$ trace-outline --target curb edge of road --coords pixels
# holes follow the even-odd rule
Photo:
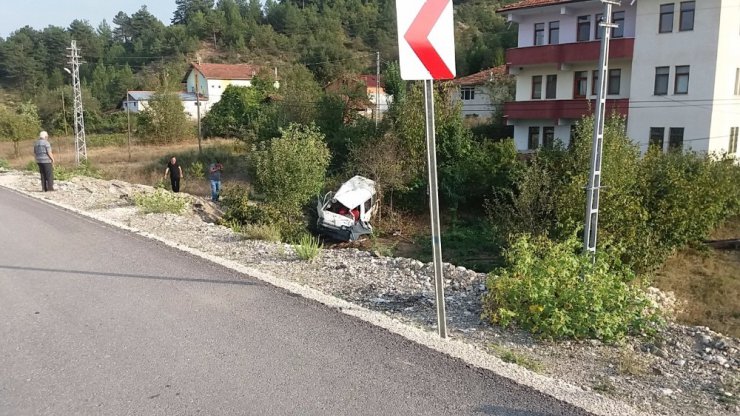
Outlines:
[[[144,231],[113,221],[93,213],[81,210],[23,190],[0,185],[2,188],[24,195],[107,225],[159,242],[171,247],[249,276],[291,293],[324,305],[400,336],[408,340],[464,362],[472,366],[486,370],[517,383],[594,414],[605,416],[644,416],[648,414],[639,411],[627,404],[580,388],[564,381],[536,373],[514,364],[504,362],[472,345],[456,339],[442,339],[436,334],[401,322],[384,314],[332,296],[292,281],[286,280],[230,260],[209,254]]]

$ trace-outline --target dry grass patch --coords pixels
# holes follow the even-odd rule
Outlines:
[[[735,337],[740,337],[740,302],[736,301],[740,298],[740,252],[711,250],[705,253],[692,250],[686,250],[670,258],[663,269],[657,273],[654,285],[662,290],[674,292],[680,304],[677,319],[681,322],[692,325],[706,326],[716,331]]]

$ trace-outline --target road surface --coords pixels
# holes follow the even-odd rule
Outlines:
[[[0,415],[454,415],[584,415],[588,413],[483,370],[475,368],[312,301],[297,297],[260,281],[136,235],[91,220],[0,187]]]

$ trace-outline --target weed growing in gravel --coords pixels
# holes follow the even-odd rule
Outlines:
[[[595,391],[603,393],[612,394],[616,392],[616,389],[612,381],[607,378],[603,377],[596,381],[592,388]]]
[[[641,376],[645,374],[647,369],[646,363],[630,348],[623,348],[620,352],[617,358],[617,370],[621,375],[636,376]]]
[[[99,169],[92,166],[89,162],[85,161],[78,166],[71,169],[66,168],[62,166],[55,166],[54,171],[54,176],[56,180],[67,181],[74,177],[79,176],[83,176],[100,179],[102,178],[102,174]]]
[[[492,344],[489,347],[502,361],[515,364],[525,368],[531,371],[539,373],[543,371],[543,367],[541,363],[526,356],[500,345]]]
[[[25,167],[24,170],[29,171],[38,171],[39,168],[37,163],[33,160],[32,160],[28,162]]]
[[[242,232],[247,239],[275,242],[281,241],[281,233],[279,228],[272,224],[247,224],[241,227]]]
[[[166,213],[181,214],[184,210],[186,206],[186,201],[172,193],[157,188],[153,193],[140,193],[134,196],[134,203],[145,213]]]
[[[0,158],[0,169],[9,169],[10,167],[10,166],[9,162],[5,159]]]
[[[322,249],[322,245],[317,238],[310,235],[304,234],[299,240],[298,244],[294,245],[294,249],[298,257],[303,260],[311,261],[319,255]]]

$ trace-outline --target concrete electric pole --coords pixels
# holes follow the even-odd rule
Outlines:
[[[71,40],[71,47],[66,49],[70,52],[68,56],[70,65],[72,69],[64,68],[72,77],[74,105],[75,149],[76,147],[75,160],[77,165],[84,161],[87,162],[87,155],[86,140],[84,122],[84,113],[83,108],[81,86],[79,74],[79,51],[76,45],[76,40]]]

